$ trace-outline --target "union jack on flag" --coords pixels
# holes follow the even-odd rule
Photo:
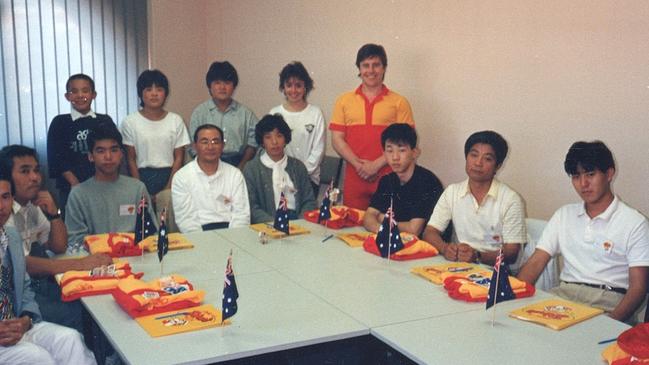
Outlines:
[[[330,194],[333,189],[333,179],[331,183],[325,192],[324,195],[319,211],[318,222],[319,223],[326,220],[331,219],[331,211],[330,209],[331,205]]]

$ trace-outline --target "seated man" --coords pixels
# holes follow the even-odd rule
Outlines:
[[[445,190],[437,203],[424,234],[424,240],[433,244],[447,260],[469,262],[483,262],[490,265],[494,264],[501,244],[506,262],[511,263],[516,260],[521,245],[527,241],[524,206],[521,197],[509,187],[494,178],[505,158],[508,150],[507,142],[498,133],[491,131],[481,131],[473,134],[468,138],[464,146],[465,160],[465,170],[469,178],[461,183],[449,185]],[[452,220],[457,243],[445,242],[440,235]]]
[[[576,142],[569,149],[564,164],[565,171],[571,177],[573,186],[583,202],[562,206],[552,217],[545,228],[536,246],[536,250],[522,268],[517,278],[530,283],[535,282],[551,258],[559,254],[563,255],[564,267],[560,276],[561,284],[551,291],[558,296],[605,310],[614,319],[634,323],[637,315],[644,313],[640,308],[647,295],[649,269],[649,223],[643,215],[623,202],[612,193],[611,184],[616,171],[611,151],[600,141],[590,142]]]
[[[104,124],[91,131],[88,138],[90,151],[88,157],[95,167],[95,172],[94,176],[72,189],[69,197],[65,219],[69,234],[69,242],[72,247],[82,247],[86,235],[99,234],[115,232],[133,232],[135,226],[136,206],[144,193],[148,203],[148,210],[151,217],[155,217],[146,188],[141,181],[127,176],[120,175],[120,165],[124,154],[121,134],[114,125]]]
[[[7,170],[0,170],[0,267],[2,279],[0,283],[0,363],[5,364],[96,364],[93,354],[85,348],[81,335],[77,331],[51,323],[42,321],[38,305],[35,301],[29,278],[26,271],[22,240],[15,228],[6,224],[12,213],[13,200],[12,196],[13,186]]]
[[[302,217],[306,211],[316,209],[316,204],[308,173],[303,163],[296,159],[285,154],[285,147],[291,140],[291,129],[280,114],[264,116],[257,124],[255,128],[255,134],[256,142],[264,149],[247,164],[243,171],[247,186],[250,205],[252,223],[272,222],[282,193],[286,198],[290,219],[297,219]]]
[[[204,124],[195,130],[193,148],[196,153],[196,158],[182,168],[174,175],[172,183],[172,200],[176,222],[183,233],[210,229],[232,227],[242,227],[250,225],[250,213],[247,189],[244,178],[240,170],[229,164],[220,160],[225,144],[222,131],[219,127],[209,124]]]
[[[61,218],[60,212],[49,192],[41,189],[42,177],[36,151],[29,147],[18,145],[9,145],[0,150],[0,170],[9,172],[15,191],[12,213],[7,224],[16,228],[22,237],[22,246],[28,273],[33,276],[32,285],[44,319],[49,321],[81,330],[81,306],[78,301],[65,303],[60,300],[60,288],[54,281],[52,275],[72,270],[87,270],[112,262],[108,255],[94,255],[82,258],[65,260],[51,259],[47,253],[48,249],[55,254],[64,254],[68,246],[66,227]]]
[[[386,211],[390,208],[391,201],[400,232],[408,232],[417,236],[421,235],[443,190],[442,186],[438,178],[430,171],[416,164],[420,151],[417,147],[417,135],[415,129],[408,124],[401,123],[391,125],[382,132],[381,141],[385,158],[393,172],[382,177],[379,182],[377,190],[371,197],[370,204],[364,216],[363,224],[366,229],[372,232],[378,232]]]

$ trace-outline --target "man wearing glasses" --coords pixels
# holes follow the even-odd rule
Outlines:
[[[193,147],[196,152],[196,158],[182,168],[174,175],[172,183],[172,200],[176,223],[182,233],[197,231],[233,227],[241,227],[250,225],[250,210],[246,184],[242,173],[234,166],[220,160],[224,149],[223,132],[219,127],[210,124],[206,124],[197,128],[194,134]]]

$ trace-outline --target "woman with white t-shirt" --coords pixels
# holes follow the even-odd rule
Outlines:
[[[291,129],[292,139],[285,149],[286,154],[303,162],[308,171],[312,187],[317,197],[320,181],[320,165],[325,153],[325,122],[323,114],[319,107],[308,103],[306,99],[309,93],[313,88],[313,81],[302,63],[295,61],[286,65],[280,73],[279,88],[285,96],[286,102],[270,110],[270,114],[281,114]]]
[[[137,88],[141,109],[137,112],[128,115],[120,127],[127,152],[128,170],[132,177],[139,179],[144,183],[150,195],[154,196],[163,190],[170,188],[173,175],[182,166],[185,148],[190,142],[186,126],[179,115],[165,110],[164,105],[169,94],[169,84],[166,76],[160,70],[145,70],[139,77],[137,81]]]

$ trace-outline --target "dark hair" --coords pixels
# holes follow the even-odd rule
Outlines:
[[[6,181],[9,183],[10,187],[10,191],[12,195],[15,195],[15,187],[14,183],[12,179],[12,175],[10,171],[8,172],[3,169],[1,170],[0,171],[0,181]]]
[[[408,144],[412,149],[416,148],[417,142],[417,136],[416,132],[414,128],[408,124],[404,123],[394,123],[387,127],[381,134],[381,143],[384,150],[385,148],[386,142],[390,141],[390,142],[398,144]]]
[[[297,61],[294,61],[284,66],[279,75],[279,90],[284,92],[284,84],[291,78],[296,78],[304,82],[306,92],[304,97],[306,98],[310,92],[313,88],[313,81],[308,72],[301,62]]]
[[[87,75],[82,73],[78,73],[73,75],[69,77],[66,83],[66,92],[70,92],[70,86],[71,82],[75,80],[84,80],[88,81],[91,87],[93,93],[94,91],[95,93],[95,84],[93,79]]]
[[[206,75],[206,83],[208,90],[213,81],[228,81],[233,83],[234,88],[236,88],[238,84],[238,75],[236,70],[232,64],[231,65],[228,61],[220,62],[217,61],[212,63]]]
[[[269,114],[260,119],[255,128],[255,139],[258,145],[261,146],[263,145],[263,139],[265,134],[271,132],[275,129],[277,129],[279,133],[283,135],[287,144],[289,144],[291,140],[291,129],[280,114],[275,114],[273,115]]]
[[[567,153],[564,164],[564,169],[568,175],[574,175],[578,173],[578,167],[583,168],[586,172],[591,172],[595,170],[599,170],[604,173],[610,168],[615,169],[615,163],[611,152],[603,142],[597,140],[591,142],[579,141],[572,144]]]
[[[387,62],[387,56],[385,50],[382,45],[372,44],[365,44],[358,50],[356,60],[356,64],[357,68],[360,68],[360,63],[366,59],[372,57],[377,57],[381,60],[383,67],[387,67],[388,63]]]
[[[219,127],[215,125],[211,124],[203,124],[196,129],[194,133],[193,138],[194,143],[198,143],[198,135],[200,131],[208,129],[214,129],[219,131],[222,141],[224,138],[223,130]]]
[[[465,159],[472,148],[475,144],[487,144],[491,146],[495,153],[497,167],[500,166],[506,158],[508,151],[508,145],[505,139],[501,135],[494,131],[487,130],[474,133],[466,140],[464,148]]]
[[[101,122],[100,124],[90,129],[89,135],[87,140],[88,142],[89,151],[92,153],[95,145],[97,141],[104,140],[113,140],[117,142],[120,148],[123,148],[122,136],[116,126],[111,122]]]
[[[140,100],[140,107],[144,106],[142,99],[143,92],[145,88],[151,87],[154,85],[161,87],[165,90],[165,98],[169,96],[169,85],[167,77],[160,71],[156,69],[152,70],[146,70],[141,73],[138,78],[137,83],[137,93]]]
[[[14,165],[14,158],[25,157],[34,157],[38,162],[38,156],[36,151],[32,148],[26,146],[20,145],[9,145],[4,147],[0,151],[0,171],[4,172],[11,178]]]

